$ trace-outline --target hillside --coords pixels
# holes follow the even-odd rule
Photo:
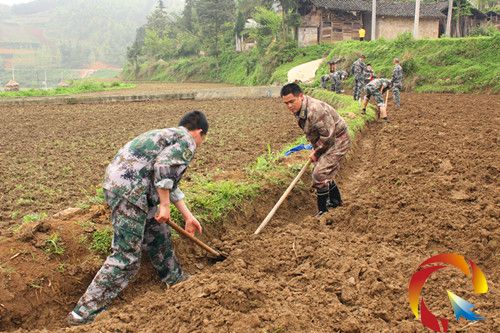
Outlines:
[[[421,92],[473,92],[486,91],[496,93],[500,92],[500,84],[496,76],[500,69],[500,57],[498,51],[500,44],[500,33],[492,36],[414,40],[410,35],[403,35],[391,41],[381,39],[374,42],[347,41],[295,49],[275,50],[269,49],[262,58],[254,49],[247,53],[226,52],[221,58],[219,70],[215,70],[215,59],[211,57],[196,57],[165,61],[142,63],[138,78],[147,79],[173,81],[215,81],[246,85],[282,83],[287,81],[286,73],[293,67],[306,62],[323,57],[327,59],[336,58],[345,58],[340,67],[349,71],[351,65],[359,53],[364,53],[378,75],[388,76],[392,75],[392,60],[396,57],[401,58],[403,68],[405,72],[405,89]],[[318,87],[320,76],[327,72],[326,60],[316,74]],[[126,69],[125,73],[131,78],[133,73]],[[279,61],[270,62],[269,58],[281,60],[281,65]]]
[[[73,69],[88,68],[95,62],[108,64],[112,67],[121,67],[124,61],[127,46],[133,41],[136,29],[145,23],[147,16],[158,2],[154,0],[37,0],[25,4],[21,4],[10,7],[0,6],[0,68],[10,71],[12,64],[20,71],[18,75],[23,76],[22,69],[33,71],[42,68],[69,68]],[[167,0],[163,2],[169,10],[179,10],[182,6],[182,0]],[[43,74],[38,73],[37,80]],[[61,76],[60,70],[56,76]]]

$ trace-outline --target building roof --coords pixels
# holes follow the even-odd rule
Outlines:
[[[372,12],[372,0],[310,0],[316,7],[334,10],[349,11],[357,11]],[[415,3],[411,2],[403,2],[377,1],[377,16],[414,17],[415,9]],[[420,4],[420,17],[427,17],[440,18],[445,16],[441,11],[447,7],[447,1],[438,2],[429,4]]]

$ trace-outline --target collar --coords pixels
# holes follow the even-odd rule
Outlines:
[[[304,98],[302,102],[301,109],[297,112],[295,114],[297,118],[305,120],[307,117],[307,110],[308,100],[308,96],[304,95]]]
[[[182,126],[179,126],[178,128],[185,133],[184,136],[188,140],[190,141],[190,145],[191,144],[196,148],[197,146],[193,136],[189,133],[189,131],[186,127]]]

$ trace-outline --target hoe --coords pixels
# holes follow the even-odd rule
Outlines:
[[[188,233],[182,228],[174,222],[169,220],[168,219],[166,223],[180,234],[186,237],[203,249],[214,256],[213,258],[209,258],[216,262],[225,260],[227,257],[227,255],[215,250],[197,238],[193,236],[192,236]]]

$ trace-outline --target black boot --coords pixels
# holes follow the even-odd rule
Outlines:
[[[329,198],[328,207],[335,208],[339,206],[342,206],[342,201],[340,192],[338,187],[334,181],[332,180],[329,185]]]
[[[315,217],[319,217],[325,213],[328,212],[328,205],[327,207],[328,199],[328,188],[324,188],[326,189],[321,189],[317,190],[317,198],[318,212],[315,216]]]

